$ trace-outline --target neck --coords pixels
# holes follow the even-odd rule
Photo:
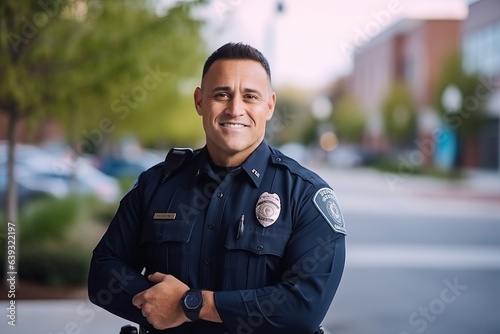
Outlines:
[[[208,146],[207,148],[211,159],[214,164],[220,167],[231,168],[237,167],[240,165],[248,158],[249,154],[245,154],[239,153],[232,155],[226,155],[222,154],[219,152],[213,152]]]
[[[211,161],[216,165],[221,167],[232,168],[237,167],[244,163],[249,156],[255,151],[260,144],[260,142],[255,145],[243,151],[239,151],[234,153],[223,152],[207,143],[207,148]]]

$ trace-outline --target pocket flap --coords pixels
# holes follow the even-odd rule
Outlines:
[[[154,220],[146,222],[143,226],[142,233],[140,240],[141,244],[148,242],[155,242],[160,243],[166,241],[171,241],[187,243],[190,239],[194,225],[194,219],[189,220],[191,221],[176,219],[178,220]]]
[[[285,229],[273,226],[264,228],[259,226],[246,226],[244,231],[237,240],[236,236],[236,232],[234,228],[233,233],[229,233],[226,242],[226,249],[231,250],[243,250],[250,251],[258,255],[274,255],[280,257],[284,255],[287,243],[290,235],[290,231]]]

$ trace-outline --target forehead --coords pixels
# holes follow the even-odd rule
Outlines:
[[[228,84],[232,82],[239,81],[252,82],[256,84],[270,86],[270,80],[263,66],[258,61],[243,59],[221,59],[214,62],[208,70],[203,79],[202,85],[213,85]]]

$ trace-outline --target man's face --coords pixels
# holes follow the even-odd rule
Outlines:
[[[250,60],[216,60],[209,69],[204,78],[201,86],[196,89],[194,93],[195,105],[198,113],[203,119],[203,125],[206,135],[207,147],[214,163],[223,166],[235,166],[241,164],[256,148],[264,138],[266,122],[272,117],[276,100],[275,94],[271,88],[270,81],[265,70],[259,62]]]

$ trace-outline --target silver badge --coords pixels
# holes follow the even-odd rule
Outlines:
[[[263,192],[265,193],[261,194],[257,202],[256,209],[256,216],[258,220],[262,226],[267,227],[271,225],[276,222],[276,221],[279,216],[281,209],[280,199],[278,195],[274,193],[270,194],[267,192]]]

